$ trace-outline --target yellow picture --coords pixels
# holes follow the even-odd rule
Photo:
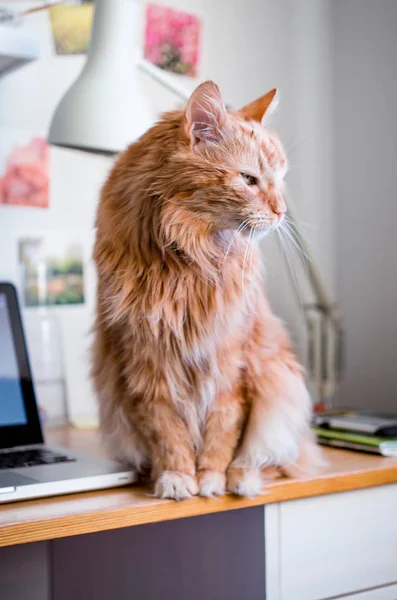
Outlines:
[[[94,7],[92,0],[69,5],[63,5],[55,6],[50,9],[50,17],[56,53],[60,55],[83,54],[87,52],[91,33]]]

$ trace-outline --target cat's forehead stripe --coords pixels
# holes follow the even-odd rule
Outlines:
[[[264,172],[267,168],[269,164],[266,147],[268,134],[264,130],[261,126],[250,126],[251,131],[250,142],[250,151],[255,158],[260,172]]]
[[[250,122],[250,124],[246,123],[243,124],[243,129],[247,132],[248,129],[249,131],[250,152],[255,156],[260,173],[266,171],[269,167],[273,170],[284,170],[286,166],[286,160],[282,149],[276,138],[263,128],[263,126],[259,124]]]
[[[286,166],[286,159],[282,148],[275,137],[269,135],[264,146],[264,151],[266,155],[268,165],[273,169],[279,168],[284,169]]]

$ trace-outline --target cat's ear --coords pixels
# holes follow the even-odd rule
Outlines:
[[[279,101],[278,98],[278,89],[272,89],[268,93],[247,105],[238,111],[241,116],[246,120],[254,120],[264,125],[268,117],[273,113],[277,106]]]
[[[227,118],[226,108],[217,85],[212,81],[206,81],[198,86],[191,96],[187,104],[185,116],[185,130],[194,144],[200,141],[217,142],[222,136],[222,129]]]

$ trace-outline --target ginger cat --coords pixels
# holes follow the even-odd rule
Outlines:
[[[208,80],[194,91],[185,110],[171,111],[119,156],[103,188],[96,221],[97,232],[94,254],[99,283],[92,373],[100,404],[101,427],[115,458],[129,462],[138,473],[150,469],[155,496],[180,500],[197,494],[205,496],[223,495],[226,491],[251,497],[261,490],[264,468],[280,467],[287,474],[305,473],[317,464],[320,456],[309,428],[311,407],[301,368],[291,348],[284,326],[272,313],[263,291],[257,237],[277,227],[284,219],[283,178],[287,170],[287,161],[278,136],[265,128],[263,122],[275,101],[276,89],[238,111],[226,110],[217,85]]]

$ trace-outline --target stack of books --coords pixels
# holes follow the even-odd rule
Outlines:
[[[397,456],[397,417],[380,413],[358,410],[343,409],[316,414],[313,421],[313,430],[320,444],[337,447],[379,454],[385,456]]]

